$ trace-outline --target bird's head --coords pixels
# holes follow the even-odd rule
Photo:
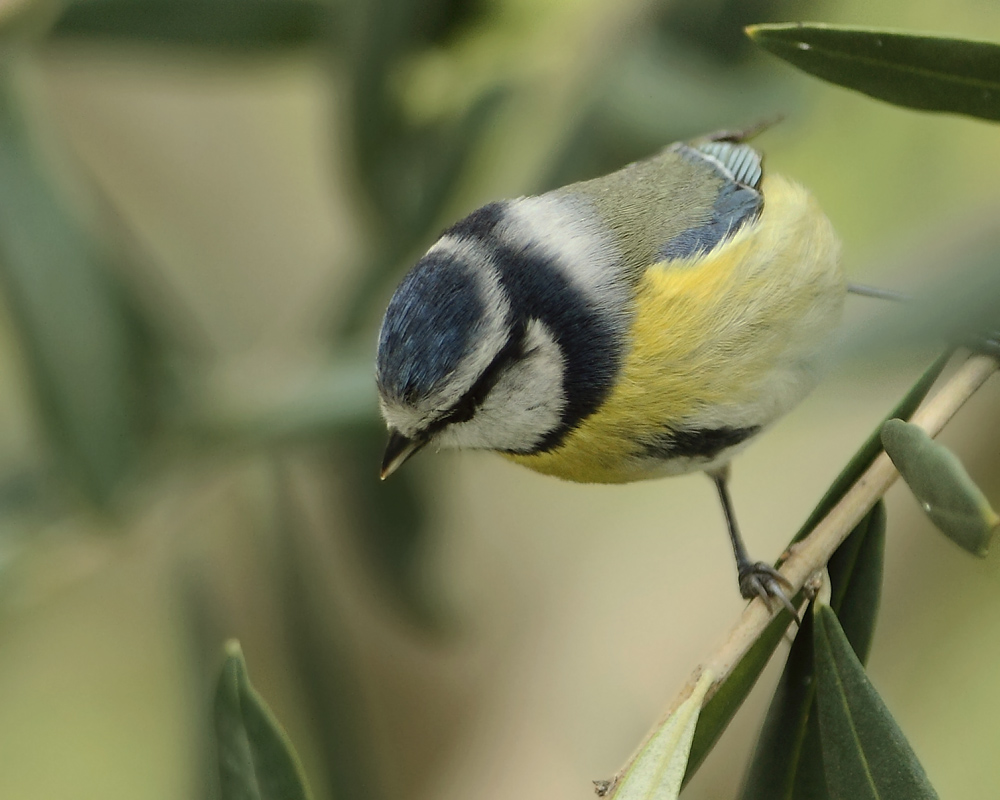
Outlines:
[[[390,433],[381,472],[384,479],[408,458],[424,446],[472,448],[521,453],[533,452],[559,426],[565,405],[563,352],[547,325],[517,308],[504,282],[496,253],[470,240],[445,234],[408,274],[391,298],[379,335],[376,374],[381,409]]]

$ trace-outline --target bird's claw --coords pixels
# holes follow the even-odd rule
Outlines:
[[[787,595],[785,589],[791,590],[793,588],[789,581],[770,565],[764,562],[757,562],[740,569],[739,574],[739,584],[741,595],[748,600],[759,596],[770,609],[772,598],[780,601],[798,624],[799,620],[798,612]]]

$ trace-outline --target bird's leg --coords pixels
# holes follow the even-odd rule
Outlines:
[[[737,526],[728,489],[729,467],[727,465],[709,474],[716,486],[725,516],[737,566],[740,592],[745,599],[752,599],[759,596],[769,607],[771,597],[779,600],[796,620],[799,615],[782,587],[792,589],[788,581],[770,565],[764,562],[753,562],[750,558]]]

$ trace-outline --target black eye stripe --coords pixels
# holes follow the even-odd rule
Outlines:
[[[513,361],[524,357],[527,320],[539,320],[558,349],[562,362],[562,390],[564,402],[558,424],[533,446],[531,452],[546,452],[558,447],[569,432],[597,410],[607,398],[624,361],[625,351],[614,319],[595,305],[573,281],[559,254],[554,255],[537,246],[514,247],[496,230],[505,218],[509,203],[499,202],[483,207],[445,232],[447,236],[475,242],[488,255],[488,268],[496,273],[502,291],[509,301],[515,332],[481,377],[458,402],[428,426],[429,436],[452,423],[471,420],[487,395]]]
[[[436,433],[448,425],[467,421],[471,419],[509,366],[523,357],[526,338],[526,326],[522,324],[517,326],[477,380],[453,406],[427,428],[428,434]]]

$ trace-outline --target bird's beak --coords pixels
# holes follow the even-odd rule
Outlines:
[[[395,471],[411,456],[424,446],[426,442],[420,439],[411,439],[396,431],[391,429],[382,462],[380,476],[383,481]]]

